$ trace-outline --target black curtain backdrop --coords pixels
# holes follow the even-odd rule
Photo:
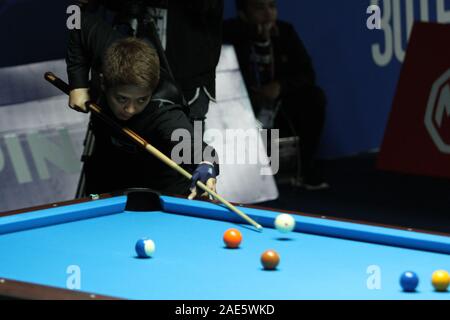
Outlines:
[[[66,21],[68,17],[66,13],[67,7],[74,2],[70,0],[0,0],[0,67],[11,66],[62,58],[65,56],[65,50],[67,42],[67,36]]]

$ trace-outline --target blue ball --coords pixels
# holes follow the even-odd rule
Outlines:
[[[416,289],[419,283],[419,278],[414,272],[408,271],[402,274],[400,278],[400,284],[404,292],[414,292]]]
[[[151,240],[146,238],[142,238],[137,241],[135,246],[135,250],[137,254],[140,258],[147,258],[152,257],[155,251],[155,243]]]

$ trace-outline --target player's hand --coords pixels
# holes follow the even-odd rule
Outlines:
[[[199,190],[196,185],[198,180],[207,185],[206,186],[212,191],[216,192],[216,178],[217,174],[215,168],[211,163],[204,162],[199,164],[193,174],[192,179],[190,190],[191,192],[187,199],[191,200],[197,197]],[[209,193],[205,192],[200,197],[208,197]]]
[[[79,88],[77,89],[71,90],[69,96],[69,107],[75,110],[80,112],[87,113],[88,111],[85,105],[87,101],[90,101],[89,90],[88,88]]]

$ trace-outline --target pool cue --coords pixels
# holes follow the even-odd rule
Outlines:
[[[97,116],[117,131],[122,132],[143,148],[173,169],[188,179],[192,181],[192,175],[164,154],[150,144],[144,139],[132,130],[126,127],[123,127],[118,124],[108,116],[104,114],[99,106],[92,102],[87,102],[86,107]],[[226,206],[230,210],[238,215],[250,224],[254,226],[258,231],[262,231],[262,226],[234,206],[222,197],[212,190],[209,189],[205,184],[200,181],[197,181],[197,186],[201,189],[209,194]],[[69,95],[70,91],[69,85],[49,71],[44,76],[46,80],[65,93]]]

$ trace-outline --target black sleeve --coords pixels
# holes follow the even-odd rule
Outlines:
[[[219,158],[214,148],[203,141],[201,131],[196,137],[194,134],[194,129],[191,121],[181,107],[177,106],[169,106],[158,118],[154,120],[158,123],[157,128],[158,135],[160,139],[161,148],[164,149],[163,153],[170,157],[172,152],[177,145],[180,150],[180,146],[185,146],[186,148],[190,148],[190,164],[181,164],[185,169],[192,172],[201,161],[208,161],[214,165],[217,175],[219,174]],[[185,130],[180,141],[172,141],[172,135],[175,130],[181,130]]]
[[[284,94],[295,92],[301,87],[308,85],[315,85],[316,78],[311,59],[303,43],[294,28],[290,25],[286,24],[281,32],[282,32],[283,41],[287,44],[288,50],[288,57],[289,61],[288,72],[283,79],[278,79],[281,83]]]
[[[66,59],[67,71],[69,83],[71,89],[82,88],[88,88],[89,84],[89,74],[91,66],[91,61],[89,56],[86,51],[83,47],[82,40],[82,31],[84,28],[84,24],[79,30],[75,29],[69,31],[68,48],[67,46]]]
[[[83,11],[81,15],[81,29],[69,31],[69,38],[66,59],[68,78],[71,89],[78,88],[85,88],[89,87],[89,73],[92,68],[99,71],[101,67],[101,61],[103,53],[110,43],[119,36],[114,31],[111,25],[106,22],[98,15],[94,13]]]

